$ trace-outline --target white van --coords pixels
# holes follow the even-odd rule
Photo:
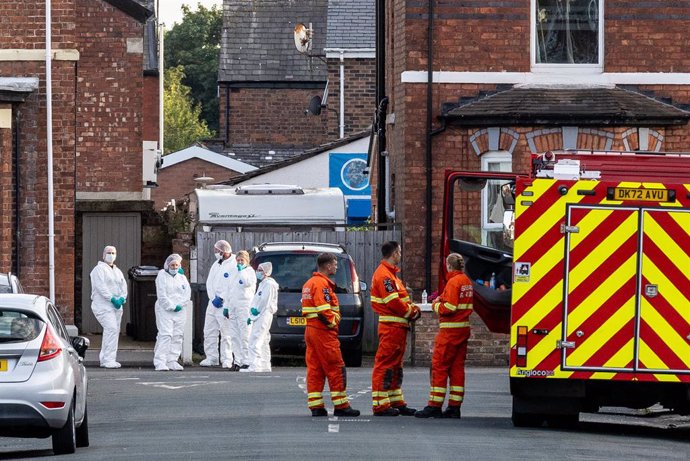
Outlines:
[[[189,210],[194,226],[201,225],[205,231],[243,227],[260,228],[264,227],[274,229],[281,228],[330,227],[344,227],[347,221],[346,200],[340,188],[302,188],[296,185],[258,184],[235,187],[221,186],[208,186],[202,189],[197,189],[191,194]]]

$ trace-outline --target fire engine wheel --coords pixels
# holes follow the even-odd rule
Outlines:
[[[531,413],[527,413],[517,412],[513,409],[512,416],[512,422],[515,427],[540,427],[544,421],[545,418],[544,415]]]
[[[549,415],[546,417],[546,421],[549,427],[556,428],[562,428],[566,429],[575,427],[579,421],[579,414],[575,413],[576,414],[554,415]]]

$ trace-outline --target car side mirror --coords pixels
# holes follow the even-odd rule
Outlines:
[[[367,283],[365,282],[360,281],[360,291],[366,291],[368,287],[367,288]]]
[[[71,338],[72,345],[80,357],[85,358],[86,351],[90,345],[90,342],[88,338],[80,336],[75,337]]]

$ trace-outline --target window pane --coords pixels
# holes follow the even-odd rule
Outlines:
[[[43,323],[40,319],[28,316],[24,313],[7,309],[0,309],[0,343],[24,342],[33,340],[38,336],[42,329]]]
[[[279,290],[283,292],[301,292],[303,286],[317,268],[317,255],[308,253],[276,254],[269,254],[264,254],[258,255],[255,260],[256,265],[268,261],[272,262],[273,268],[271,276],[279,285]],[[350,262],[348,258],[338,257],[338,267],[336,273],[332,278],[336,285],[335,293],[353,293]]]
[[[536,63],[563,64],[599,64],[598,52],[599,14],[599,0],[536,0],[536,23],[535,27],[536,39]]]

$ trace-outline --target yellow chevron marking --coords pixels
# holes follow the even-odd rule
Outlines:
[[[651,369],[669,369],[663,362],[644,341],[640,340],[639,343],[639,356],[641,364]],[[654,376],[661,381],[672,382],[680,382],[679,378],[673,375],[659,374],[655,374]]]
[[[661,339],[683,362],[686,368],[690,367],[690,346],[686,338],[681,336],[656,309],[654,309],[647,299],[643,298],[641,304],[641,315],[644,320],[657,334]],[[657,368],[668,369],[668,364]]]
[[[668,235],[665,229],[660,226],[651,216],[658,212],[647,212],[644,213],[644,232],[662,251],[665,255],[673,255],[673,260],[677,263],[678,267],[690,267],[690,256],[686,253],[686,249],[682,248],[676,243],[675,239]],[[690,228],[690,213],[674,212],[670,211],[665,213],[670,215],[687,233]]]
[[[621,367],[614,364],[624,363],[626,366],[632,363],[632,357],[629,352],[629,350],[634,350],[634,340],[632,337],[629,342],[624,345],[621,349],[604,364],[604,367]],[[607,372],[595,372],[590,379],[600,379],[611,380],[615,375],[615,373]]]
[[[566,358],[566,364],[569,366],[582,366],[587,360],[598,352],[612,336],[622,329],[624,325],[632,319],[634,315],[634,296],[619,309],[597,329],[592,332],[585,331],[583,338],[576,338],[576,349],[569,353]],[[614,361],[613,358],[607,362],[607,366],[616,367],[625,367],[633,358],[633,351],[632,342],[629,342],[613,356],[618,357],[620,361]],[[629,329],[631,339],[635,333],[631,326]]]
[[[682,212],[671,212],[670,215],[673,220],[677,222],[679,226],[683,228],[687,234],[690,234],[690,212]]]
[[[557,264],[562,264],[563,250],[563,239],[559,239],[559,241],[552,247],[538,260],[531,265],[530,283],[517,283],[513,285],[513,290],[512,295],[514,304],[540,280]]]
[[[514,319],[513,324],[519,323],[523,325],[527,325],[529,329],[534,326],[539,322],[563,301],[563,288],[562,281],[559,280],[544,296],[534,303],[533,307],[526,311],[524,315],[519,319]]]

